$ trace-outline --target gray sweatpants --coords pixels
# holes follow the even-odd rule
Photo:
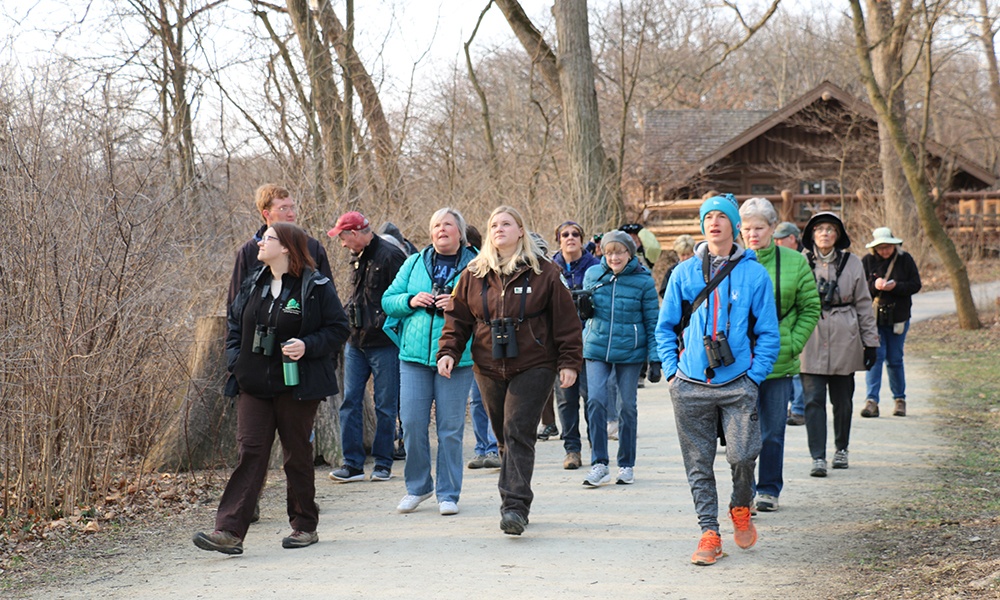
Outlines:
[[[749,506],[753,498],[752,488],[756,460],[761,448],[761,436],[757,410],[758,387],[748,377],[742,376],[723,386],[711,386],[693,383],[676,377],[670,385],[670,389],[679,441],[688,480],[702,532],[709,530],[719,531],[717,490],[714,466],[718,444],[718,409],[721,409],[723,429],[726,437],[726,456],[732,471],[733,489],[730,506]]]

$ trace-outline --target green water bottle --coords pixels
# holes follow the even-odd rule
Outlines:
[[[282,354],[284,384],[289,387],[297,386],[299,383],[299,376],[298,363],[285,354]],[[281,345],[284,346],[290,342],[286,342]]]

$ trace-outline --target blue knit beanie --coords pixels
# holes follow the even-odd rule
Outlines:
[[[706,200],[700,207],[699,216],[701,227],[701,232],[705,234],[704,223],[705,217],[708,212],[715,211],[720,211],[724,213],[732,225],[734,240],[739,230],[741,222],[739,212],[738,202],[733,194],[726,193],[718,196],[714,196]]]

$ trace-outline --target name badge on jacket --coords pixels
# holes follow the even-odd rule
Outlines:
[[[513,290],[515,294],[528,294],[532,293],[532,289],[529,285],[527,288],[514,286],[514,290]]]

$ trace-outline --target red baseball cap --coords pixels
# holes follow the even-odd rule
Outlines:
[[[338,219],[334,227],[327,232],[330,237],[335,237],[344,231],[354,231],[361,230],[370,226],[369,220],[359,212],[355,211],[351,211],[343,214]]]

